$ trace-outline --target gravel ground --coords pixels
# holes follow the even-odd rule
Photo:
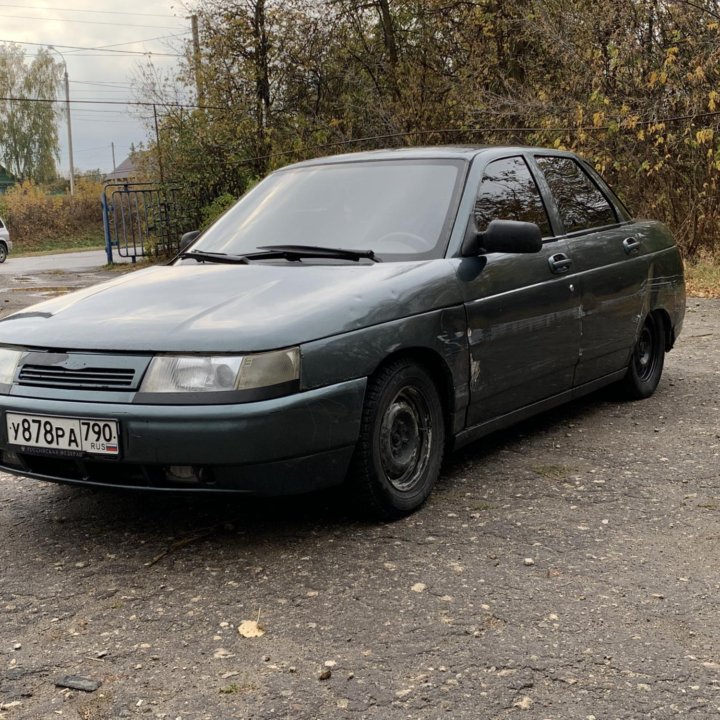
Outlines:
[[[469,719],[715,718],[720,712],[720,626],[717,622],[720,524],[719,425],[720,301],[690,300],[684,333],[676,350],[668,355],[664,377],[656,396],[639,403],[618,403],[609,393],[597,394],[490,437],[451,457],[430,502],[413,517],[388,525],[361,524],[346,514],[336,493],[287,502],[187,500],[98,493],[0,475],[0,718],[96,720],[137,717],[199,720],[290,718]],[[101,280],[105,272],[16,279],[0,291],[0,315],[54,292]],[[91,692],[55,686],[66,675],[103,683]],[[243,637],[237,629],[253,630],[259,619],[262,637]]]

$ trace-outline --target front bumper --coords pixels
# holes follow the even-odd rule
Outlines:
[[[10,395],[0,396],[0,471],[71,484],[124,488],[200,492],[247,492],[260,495],[294,494],[340,483],[344,479],[359,433],[366,379],[362,378],[285,397],[258,402],[232,405],[170,406],[80,402],[19,397]],[[120,425],[120,458],[112,459],[94,456],[58,457],[39,454],[35,451],[9,448],[5,416],[7,412],[55,416],[116,419]],[[192,467],[196,477],[181,480],[168,471],[176,466]]]

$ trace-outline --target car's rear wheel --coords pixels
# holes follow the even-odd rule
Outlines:
[[[664,322],[661,317],[654,313],[647,316],[633,351],[626,374],[620,385],[624,395],[630,399],[641,399],[646,398],[653,394],[659,383],[663,370],[666,342]]]
[[[369,382],[363,414],[360,434],[349,477],[350,489],[358,510],[379,519],[395,519],[413,512],[424,503],[437,479],[442,462],[445,440],[445,428],[442,404],[435,382],[425,369],[410,359],[401,359],[384,367]]]
[[[7,257],[8,253],[7,247],[4,242],[0,242],[0,263],[4,263]]]

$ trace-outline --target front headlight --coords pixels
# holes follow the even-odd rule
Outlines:
[[[140,389],[143,393],[175,393],[220,392],[254,390],[278,386],[297,381],[299,377],[300,359],[299,347],[285,350],[239,356],[206,356],[194,355],[180,356],[168,355],[156,356],[151,362]]]
[[[16,370],[22,354],[20,351],[4,348],[0,348],[0,385],[4,384],[9,385],[13,383]]]

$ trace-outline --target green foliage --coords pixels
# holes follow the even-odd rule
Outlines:
[[[67,195],[47,194],[46,189],[28,181],[14,187],[0,197],[0,216],[7,221],[16,252],[29,252],[57,246],[59,241],[64,242],[66,247],[70,245],[68,238],[83,238],[95,245],[103,243],[102,218],[100,201],[101,185],[81,179],[76,185],[76,192],[74,196]]]
[[[402,145],[453,143],[535,144],[577,150],[604,173],[636,214],[661,218],[671,226],[688,256],[720,249],[720,71],[717,48],[720,43],[720,10],[715,0],[607,0],[599,11],[595,0],[516,0],[510,4],[491,0],[370,0],[362,3],[340,0],[205,0],[194,8],[200,19],[200,54],[189,53],[179,81],[197,92],[204,109],[192,111],[164,106],[159,143],[167,176],[180,181],[204,205],[223,193],[240,196],[252,180],[287,162],[330,153]],[[147,98],[167,102],[170,87],[148,77],[145,86]]]
[[[209,226],[236,202],[236,198],[232,195],[228,193],[224,193],[216,198],[212,202],[201,209],[202,221],[200,228],[202,231]]]
[[[50,102],[24,102],[10,99],[0,101],[0,162],[21,181],[49,182],[56,177],[56,161],[59,149],[55,106]],[[13,44],[0,44],[0,97],[41,99],[55,97],[60,81],[60,66],[53,59],[48,50],[41,49],[30,63],[26,65],[25,52]]]

